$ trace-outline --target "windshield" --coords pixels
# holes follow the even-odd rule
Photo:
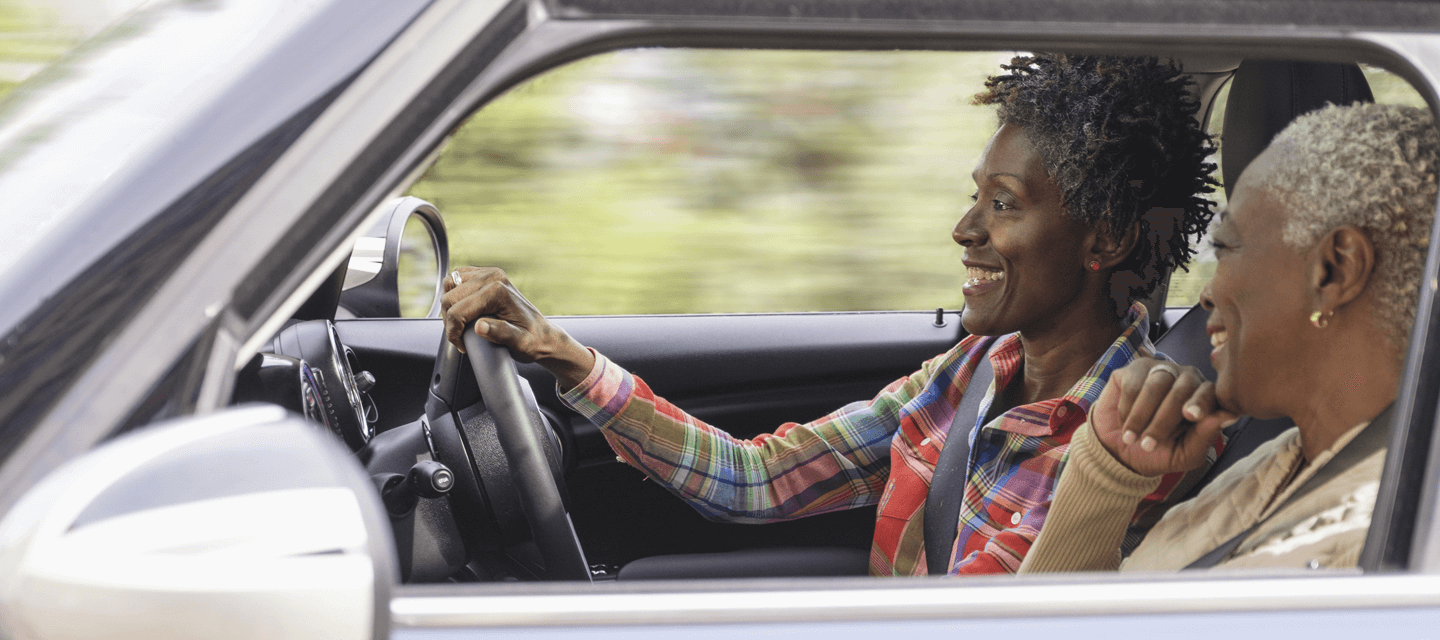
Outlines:
[[[0,273],[8,272],[51,237],[75,243],[75,235],[61,232],[78,212],[120,174],[160,154],[186,153],[184,149],[166,149],[178,126],[194,119],[235,77],[248,71],[271,47],[267,44],[286,36],[326,3],[279,0],[247,0],[209,3],[161,2],[133,14],[85,43],[14,90],[0,110],[0,228],[6,229],[7,245],[0,253]],[[156,184],[149,205],[163,204],[180,195]],[[197,161],[188,168],[196,179],[215,169]],[[125,236],[113,232],[92,242],[112,242]],[[84,265],[50,265],[49,269],[79,269]],[[111,211],[106,219],[119,221],[123,212]],[[170,185],[193,184],[193,180],[169,180]],[[69,281],[66,274],[55,281]]]

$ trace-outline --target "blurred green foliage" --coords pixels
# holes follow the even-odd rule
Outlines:
[[[968,207],[973,185],[968,176],[996,124],[992,108],[970,106],[969,99],[1008,56],[994,53],[731,51],[648,49],[613,53],[581,61],[538,77],[486,106],[460,129],[411,193],[438,205],[451,232],[452,263],[501,265],[543,311],[554,314],[754,312],[958,307],[963,269],[949,230]]]
[[[968,102],[1009,53],[875,52],[644,49],[602,54],[541,75],[493,101],[457,130],[436,162],[409,192],[438,205],[450,228],[452,264],[500,265],[543,312],[556,315],[929,309],[960,306],[961,250],[950,240],[950,230],[970,204],[971,171],[995,126],[993,109]],[[1191,305],[1214,271],[1213,256],[1205,250],[1188,272],[1178,272],[1171,283],[1171,306]],[[1380,101],[1424,104],[1407,83],[1380,69],[1365,68]],[[1218,135],[1224,113],[1217,113],[1209,127]]]
[[[1380,104],[1396,104],[1424,108],[1429,108],[1422,96],[1406,81],[1397,75],[1383,69],[1369,65],[1360,65],[1374,96],[1376,102]]]
[[[19,82],[42,66],[58,58],[72,47],[78,40],[78,34],[60,24],[51,8],[46,4],[37,0],[0,0],[0,99],[8,94]]]

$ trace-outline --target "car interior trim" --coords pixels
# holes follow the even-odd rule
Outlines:
[[[1424,280],[1417,299],[1417,318],[1412,333],[1396,406],[1397,421],[1384,467],[1362,566],[1391,571],[1406,569],[1431,573],[1440,572],[1440,531],[1429,522],[1437,513],[1433,501],[1440,497],[1440,459],[1440,439],[1432,438],[1437,411],[1434,389],[1440,384],[1440,310],[1434,302],[1438,288],[1436,243],[1440,241],[1440,225],[1433,226],[1425,269],[1430,276]],[[1413,83],[1435,112],[1437,104],[1436,77],[1425,71],[1426,65],[1410,60],[1417,57],[1434,62],[1438,55],[1428,43],[1413,34],[1361,33],[1355,37],[1381,46],[1403,58],[1403,64],[1386,65]]]
[[[425,587],[398,586],[390,608],[393,622],[399,628],[543,626],[744,623],[936,618],[968,619],[1087,615],[1392,608],[1440,605],[1440,576],[1420,575],[1362,576],[1338,571],[1335,575],[1307,577],[1194,578],[1202,574],[1123,576],[1115,574],[1078,574],[1045,583],[1017,583],[1011,578],[972,578],[961,581],[897,581],[878,588],[869,578],[841,578],[699,582],[616,583],[558,593],[560,585],[542,591],[525,585]]]

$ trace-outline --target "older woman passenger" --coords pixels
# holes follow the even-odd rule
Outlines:
[[[1072,443],[1070,463],[1060,482],[1046,525],[1021,570],[1027,572],[1115,569],[1130,570],[1181,569],[1190,565],[1238,567],[1354,567],[1363,546],[1385,455],[1384,440],[1365,428],[1396,396],[1435,209],[1440,136],[1428,111],[1392,106],[1328,107],[1295,120],[1245,171],[1213,237],[1219,266],[1203,293],[1218,379],[1212,384],[1169,363],[1138,361],[1116,375]],[[1298,425],[1236,463],[1195,497],[1174,507],[1122,564],[1119,542],[1135,506],[1157,485],[1160,476],[1200,465],[1209,439],[1238,413],[1265,418],[1288,416]]]
[[[874,575],[1014,572],[1039,529],[1070,442],[1111,371],[1140,355],[1152,355],[1145,307],[1134,302],[1152,291],[1163,274],[1192,255],[1191,239],[1207,226],[1211,145],[1193,118],[1197,108],[1178,69],[1152,60],[1037,55],[1017,59],[988,81],[977,103],[998,105],[999,125],[973,174],[979,189],[952,234],[964,251],[964,326],[972,335],[875,395],[806,424],[788,423],[751,440],[740,440],[683,412],[611,360],[582,346],[533,308],[498,269],[460,268],[443,299],[448,336],[458,346],[464,325],[475,318],[478,335],[508,347],[519,360],[538,362],[556,376],[566,402],[600,426],[617,454],[715,520],[758,523],[880,504],[869,566]],[[927,558],[922,521],[927,501],[939,495],[962,501],[958,519],[943,526],[956,538],[940,558]],[[968,435],[973,443],[963,485],[929,487],[943,446]],[[952,430],[963,396],[985,393],[977,413]],[[969,383],[987,353],[994,372],[994,387],[971,389]],[[1145,506],[1159,502],[1183,484],[1178,475],[1143,501]]]

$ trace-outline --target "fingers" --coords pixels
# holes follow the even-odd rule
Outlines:
[[[496,300],[505,292],[491,286],[498,285],[501,289],[509,288],[509,280],[503,270],[491,267],[460,267],[451,272],[442,282],[443,290],[441,315],[445,322],[447,340],[454,344],[463,352],[462,333],[468,323],[481,315],[493,312],[500,303]]]
[[[1160,361],[1147,358],[1137,358],[1129,364],[1113,373],[1107,387],[1115,387],[1115,411],[1121,427],[1131,411],[1136,399],[1141,393],[1150,368]]]
[[[1209,413],[1214,407],[1213,384],[1207,383],[1195,368],[1179,366],[1171,362],[1147,358],[1140,358],[1113,374],[1097,405],[1100,421],[1114,421],[1105,425],[1113,429],[1118,422],[1119,441],[1126,445],[1137,444],[1146,451],[1154,450],[1158,443],[1172,440],[1177,430],[1187,422],[1186,409],[1199,416]]]
[[[1094,403],[1091,407],[1088,418],[1092,425],[1100,443],[1113,456],[1120,457],[1120,452],[1124,445],[1121,440],[1121,423],[1118,412],[1118,402],[1121,395],[1120,386],[1112,374],[1111,383],[1104,387]]]
[[[1118,378],[1121,372],[1117,372],[1112,375],[1111,382],[1104,387],[1090,411],[1090,419],[1100,433],[1107,433],[1123,426],[1120,419],[1119,400],[1122,395]]]
[[[1183,407],[1182,413],[1186,419],[1192,422],[1198,422],[1204,418],[1220,410],[1219,403],[1215,393],[1215,383],[1208,381],[1203,381]]]
[[[1222,408],[1217,407],[1215,411],[1207,415],[1196,423],[1195,432],[1208,435],[1207,443],[1211,441],[1225,428],[1236,422],[1240,416]]]
[[[1203,417],[1182,433],[1178,442],[1174,443],[1169,463],[1169,470],[1187,470],[1195,468],[1202,464],[1208,454],[1210,448],[1224,428],[1235,422],[1238,416],[1222,409],[1217,410]]]
[[[502,269],[491,267],[483,267],[463,266],[455,269],[443,279],[442,284],[444,292],[442,299],[442,305],[455,301],[479,287],[491,282],[501,282],[509,284],[508,276]],[[457,289],[461,291],[454,296],[450,296]]]
[[[495,315],[510,315],[502,313],[514,302],[510,298],[508,287],[502,284],[493,282],[478,286],[474,286],[468,282],[456,291],[471,291],[450,305],[445,314],[447,337],[453,342],[459,344],[466,325],[482,316]]]
[[[533,334],[501,319],[485,317],[476,321],[476,333],[490,342],[510,348],[513,357],[522,362],[534,362],[533,345],[535,338]]]
[[[442,316],[445,323],[446,339],[464,353],[463,336],[469,322],[475,322],[475,333],[490,342],[506,347],[515,360],[527,363],[538,362],[568,388],[573,388],[586,378],[594,366],[594,354],[550,321],[512,284],[503,270],[491,267],[459,267],[443,279]]]
[[[1138,435],[1139,446],[1145,451],[1154,451],[1158,443],[1175,441],[1178,430],[1187,422],[1182,412],[1185,405],[1190,402],[1193,395],[1204,381],[1194,369],[1182,370],[1172,366],[1152,369],[1142,393],[1143,399],[1137,401],[1135,409],[1127,419],[1127,428]]]
[[[1114,373],[1092,409],[1090,419],[1107,450],[1120,462],[1136,472],[1150,476],[1192,469],[1202,463],[1219,431],[1234,421],[1235,416],[1219,407],[1213,383],[1203,379],[1197,369],[1144,358]]]

